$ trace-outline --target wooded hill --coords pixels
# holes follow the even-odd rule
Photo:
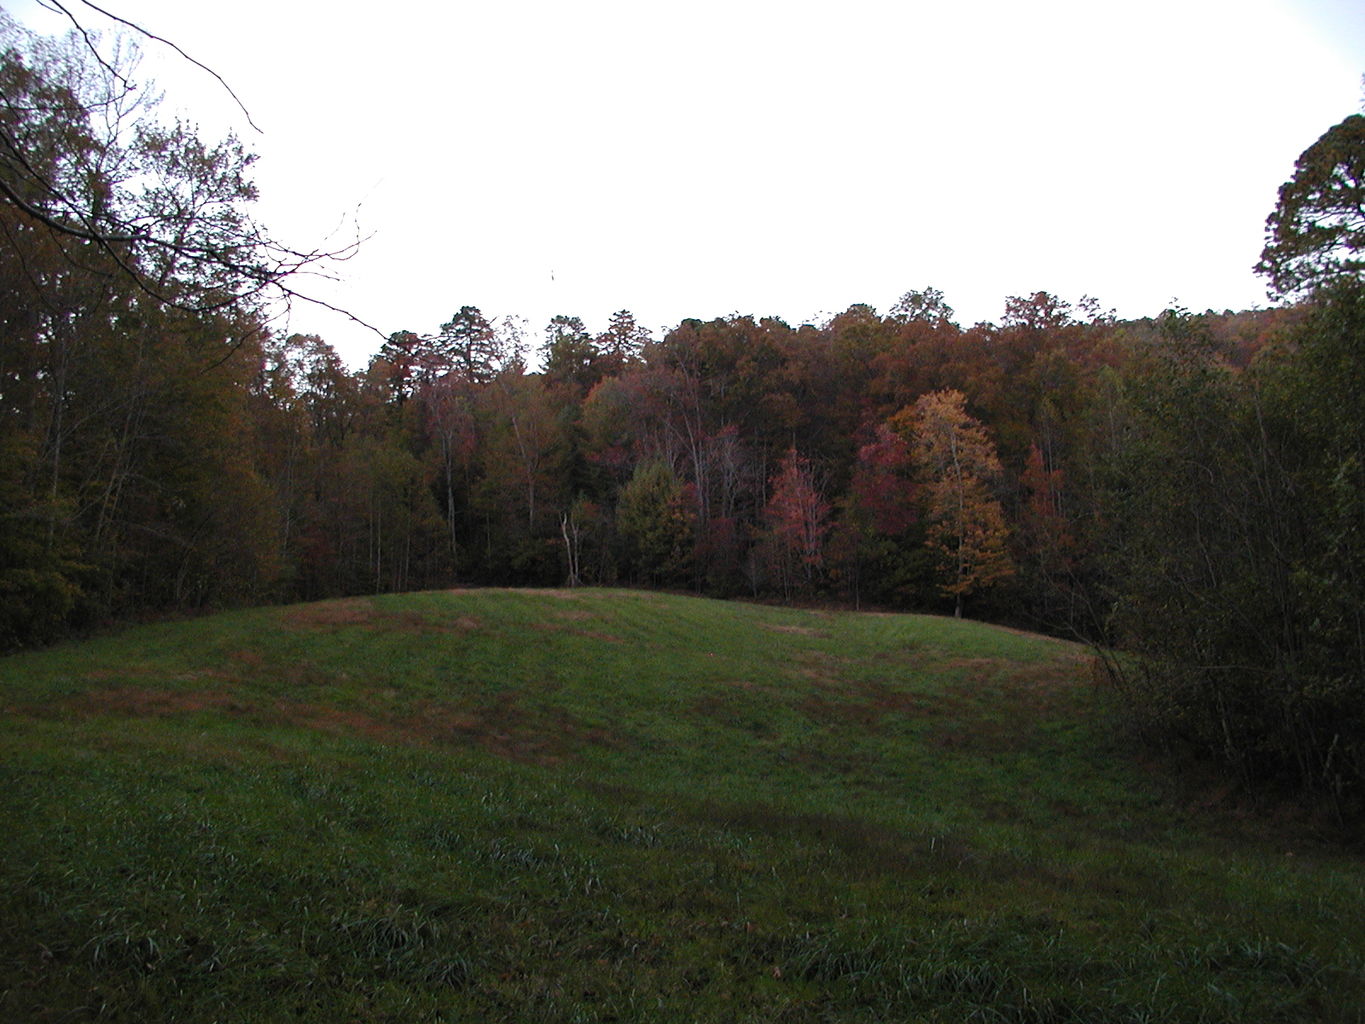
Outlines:
[[[655,339],[624,310],[596,337],[574,316],[554,317],[534,351],[515,320],[463,305],[440,327],[392,333],[365,368],[351,371],[321,337],[274,335],[267,314],[300,270],[327,255],[282,247],[250,215],[250,157],[235,139],[208,145],[188,125],[158,123],[137,90],[79,41],[35,41],[5,18],[0,66],[0,311],[5,339],[0,368],[0,645],[36,645],[112,619],[240,604],[475,584],[643,584],[724,596],[816,600],[968,614],[1105,642],[1138,655],[1114,673],[1143,719],[1223,756],[1246,778],[1285,774],[1341,802],[1365,776],[1365,355],[1359,221],[1364,118],[1347,118],[1306,154],[1271,218],[1263,270],[1292,304],[1260,312],[1176,311],[1121,323],[1088,298],[1071,304],[1047,292],[1008,298],[1001,322],[963,327],[935,288],[909,292],[886,314],[859,304],[816,326],[742,316],[684,322]]]

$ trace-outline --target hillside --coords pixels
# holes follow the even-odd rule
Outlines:
[[[1358,1021],[1365,1004],[1365,938],[1359,930],[1365,863],[1212,805],[1199,806],[1163,770],[1140,763],[1115,735],[1081,647],[947,618],[796,611],[644,593],[488,590],[377,597],[251,611],[138,629],[0,660],[0,1017],[6,1020],[613,1021]]]

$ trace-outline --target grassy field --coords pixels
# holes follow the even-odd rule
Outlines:
[[[467,591],[339,601],[157,625],[0,661],[0,1021],[904,1021],[1249,1022],[1365,1020],[1365,860],[1312,838],[1303,817],[1254,815],[1138,756],[1118,738],[1081,647],[975,624],[926,617],[806,612],[649,594],[589,590],[568,592]]]

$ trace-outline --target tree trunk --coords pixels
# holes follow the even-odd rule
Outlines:
[[[577,588],[581,582],[579,567],[579,530],[576,523],[571,523],[571,513],[566,513],[561,516],[561,528],[566,548],[566,553],[568,561],[568,587]]]

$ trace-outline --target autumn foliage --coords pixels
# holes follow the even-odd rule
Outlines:
[[[1269,223],[1264,268],[1277,289],[1310,295],[1301,306],[1223,314],[1171,310],[1132,320],[1042,291],[1005,298],[1000,322],[961,327],[938,290],[910,291],[884,315],[860,302],[818,324],[748,316],[685,320],[656,337],[623,308],[595,335],[576,314],[553,317],[533,362],[520,318],[456,304],[444,323],[393,332],[363,367],[348,367],[324,338],[279,333],[243,280],[253,191],[240,145],[204,146],[183,126],[174,137],[100,134],[102,102],[20,40],[0,57],[7,92],[0,229],[0,646],[31,646],[116,618],[236,604],[472,584],[648,584],[713,594],[833,600],[991,618],[1124,647],[1134,656],[1121,682],[1147,721],[1235,764],[1242,775],[1283,774],[1340,797],[1365,785],[1365,585],[1361,343],[1361,118],[1347,118],[1304,154]],[[36,168],[64,188],[63,202],[145,202],[157,231],[120,249],[68,229],[25,174]],[[156,207],[155,197],[200,189],[214,196],[212,216]],[[170,191],[133,195],[142,182],[107,177],[136,157]],[[163,243],[176,226],[205,247],[203,262],[184,264]]]
[[[825,541],[830,528],[830,506],[819,493],[809,461],[798,454],[793,447],[784,455],[771,486],[771,496],[764,511],[765,534],[761,554],[785,595],[789,595],[795,590],[809,592],[818,581],[823,568]]]
[[[927,543],[936,556],[942,592],[954,600],[955,615],[961,616],[965,596],[1007,579],[1014,571],[1006,544],[1008,533],[1002,506],[992,492],[1003,472],[994,445],[983,426],[965,412],[966,397],[955,389],[925,394],[909,409],[891,421],[910,437],[914,461],[923,481],[923,511],[928,526]]]

